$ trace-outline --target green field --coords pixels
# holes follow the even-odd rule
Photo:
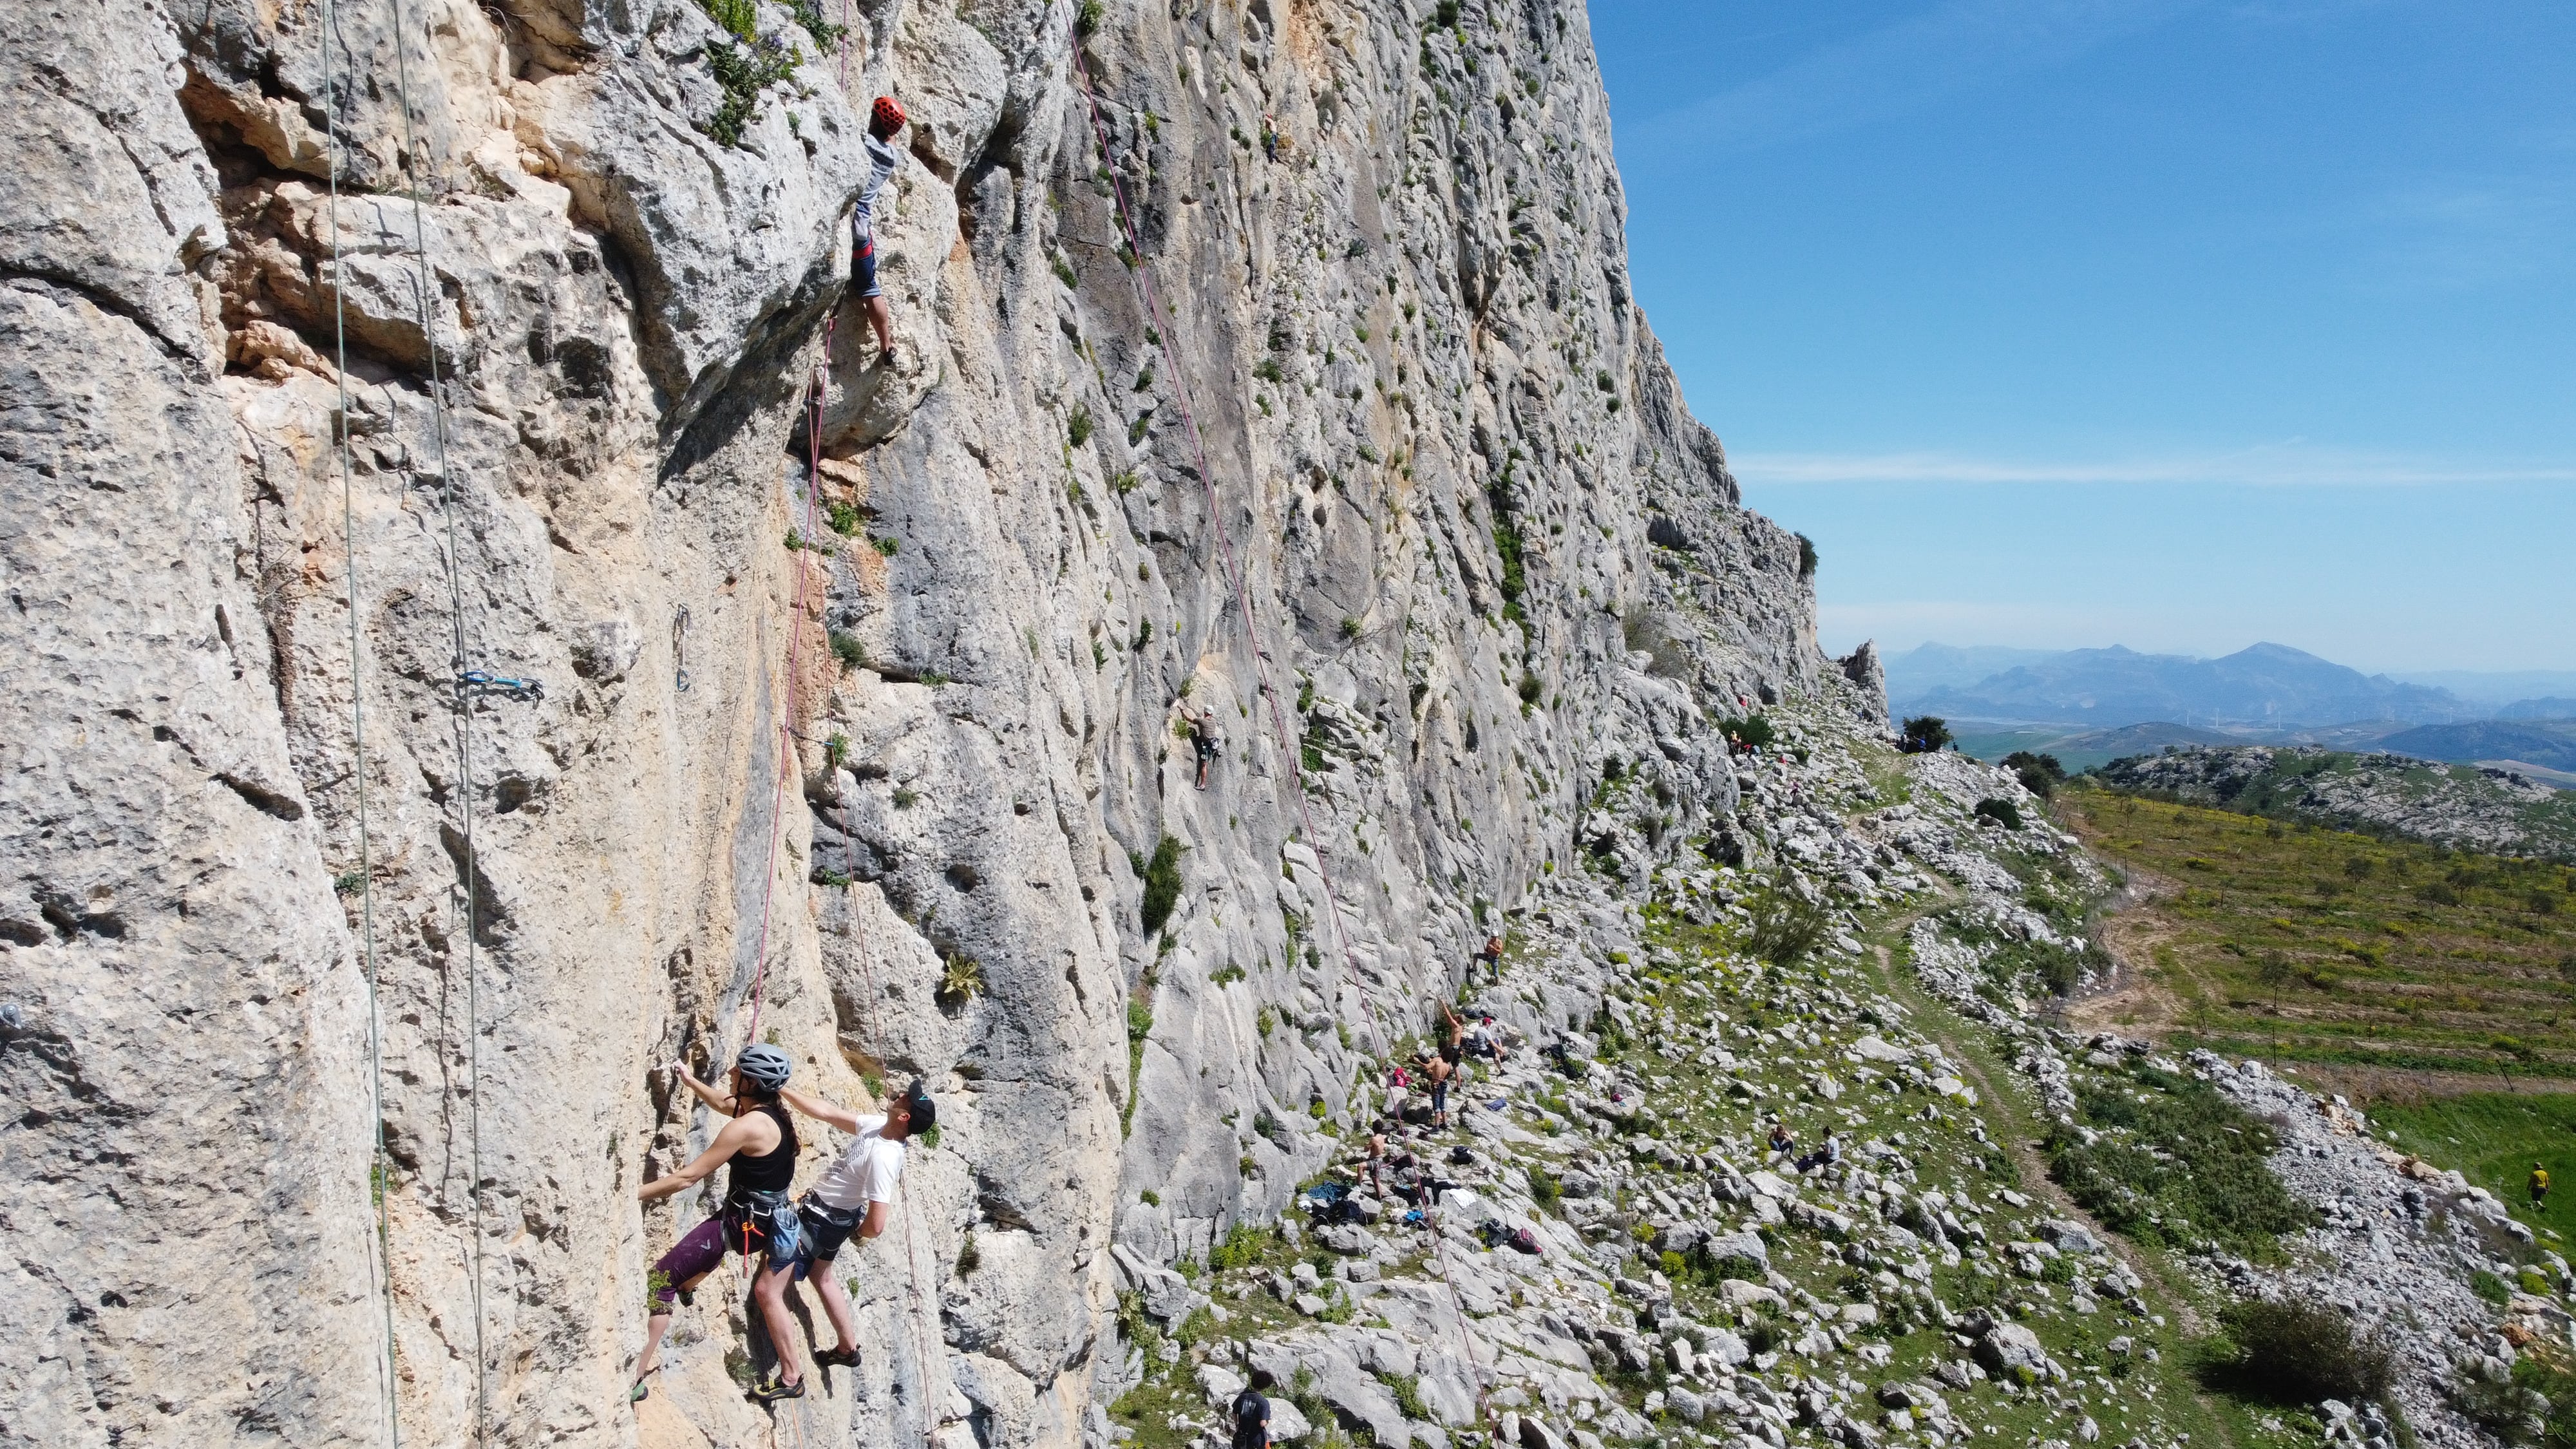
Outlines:
[[[2375,1100],[2364,1104],[2372,1122],[2390,1133],[2392,1144],[2439,1166],[2460,1170],[2473,1183],[2501,1196],[2528,1225],[2564,1234],[2576,1220],[2576,1093],[2521,1094],[2481,1093],[2457,1096]],[[2545,1165],[2554,1186],[2546,1210],[2533,1211],[2525,1191],[2529,1171],[2535,1161]]]
[[[2576,1079],[2576,872],[2560,865],[2471,854],[2091,790],[2060,793],[2061,812],[2098,855],[2137,877],[2152,897],[2112,918],[2105,930],[2115,949],[2145,976],[2125,990],[2116,1024],[2159,1030],[2181,1046],[2204,1045],[2235,1054],[2411,1071]]]

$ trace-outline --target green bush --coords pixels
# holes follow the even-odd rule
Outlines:
[[[1728,717],[1720,721],[1719,730],[1722,736],[1736,746],[1744,748],[1767,748],[1773,744],[1776,732],[1767,717],[1757,713],[1742,718]]]
[[[2008,830],[2019,830],[2022,824],[2022,818],[2016,805],[2011,801],[1997,797],[1989,797],[1978,801],[1973,810],[1974,816],[1994,820]]]
[[[2207,1083],[2139,1065],[2125,1082],[2087,1086],[2077,1093],[2078,1118],[2096,1134],[2089,1145],[2077,1133],[2057,1132],[2046,1144],[2053,1176],[2080,1206],[2110,1227],[2146,1245],[2192,1247],[2214,1244],[2251,1258],[2276,1259],[2280,1235],[2305,1229],[2313,1220],[2313,1210],[2287,1192],[2265,1161],[2278,1145],[2274,1129],[2227,1100]]]
[[[1094,433],[1095,423],[1086,406],[1076,406],[1068,424],[1068,436],[1072,446],[1083,447]]]
[[[2342,1313],[2317,1303],[2256,1300],[2231,1305],[2220,1313],[2220,1323],[2233,1350],[2210,1365],[2218,1385],[2242,1396],[2270,1398],[2290,1403],[2314,1404],[2330,1398],[2350,1403],[2376,1400],[2386,1393],[2393,1378],[2394,1358],[2390,1346],[2379,1339],[2358,1337]]]
[[[1823,901],[1806,899],[1784,891],[1772,891],[1753,908],[1753,924],[1745,942],[1747,951],[1759,959],[1783,970],[1797,965],[1823,943],[1833,924],[1832,914]]]
[[[1800,550],[1799,575],[1800,579],[1812,579],[1816,573],[1819,561],[1815,545],[1809,537],[1801,533],[1796,535]]]
[[[2004,757],[2001,763],[2005,768],[2013,770],[2023,787],[2042,799],[2052,798],[2057,785],[2062,784],[2067,777],[2062,765],[2053,754],[2036,754],[2026,751],[2016,751]]]
[[[1140,924],[1144,933],[1150,935],[1160,930],[1177,905],[1182,883],[1178,862],[1182,847],[1175,838],[1167,834],[1162,836],[1144,871],[1144,891],[1140,908]]]
[[[1907,753],[1935,753],[1950,745],[1954,739],[1944,719],[1936,716],[1925,715],[1906,719],[1901,725],[1900,748]]]

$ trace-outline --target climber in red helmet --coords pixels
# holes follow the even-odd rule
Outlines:
[[[878,364],[890,366],[895,357],[889,308],[878,282],[873,215],[879,196],[901,160],[901,154],[892,141],[906,123],[906,111],[892,96],[879,96],[871,108],[869,130],[864,145],[870,171],[854,203],[852,280],[879,345]]]

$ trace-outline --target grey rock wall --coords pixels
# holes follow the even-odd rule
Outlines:
[[[0,407],[12,608],[0,612],[17,766],[0,786],[0,1069],[20,1110],[0,1152],[10,1306],[0,1340],[0,1443],[182,1442],[419,1443],[744,1443],[773,1431],[736,1388],[773,1355],[724,1274],[681,1317],[650,1399],[626,1404],[649,1261],[711,1205],[698,1192],[639,1213],[632,1193],[714,1132],[658,1067],[774,1035],[827,1095],[920,1073],[946,1103],[942,1142],[916,1156],[899,1229],[849,1255],[868,1359],[777,1416],[804,1443],[1074,1444],[1106,1384],[1114,1246],[1155,1265],[1282,1207],[1369,1054],[1417,1031],[1487,928],[1580,852],[1657,858],[1736,837],[1736,782],[1709,719],[1828,683],[1794,537],[1741,508],[1718,441],[1690,417],[1628,288],[1607,114],[1579,5],[1465,5],[1454,29],[1399,4],[1108,5],[1075,71],[1070,4],[859,0],[836,44],[767,3],[739,43],[693,2],[14,8],[0,70],[39,142],[0,187]],[[878,240],[899,355],[881,367],[842,279],[864,101],[891,90],[915,117]],[[727,54],[801,56],[716,140]],[[1183,708],[1215,710],[1225,743],[1203,794],[1174,730]],[[1140,870],[1167,836],[1179,847],[1178,899],[1148,932]],[[460,688],[468,668],[544,689]]]

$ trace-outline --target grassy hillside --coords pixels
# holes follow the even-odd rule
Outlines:
[[[2562,865],[2470,854],[2094,790],[2060,795],[2068,819],[2096,852],[2130,874],[2154,898],[2117,918],[2112,935],[2148,977],[2123,995],[2123,1021],[2166,1028],[2178,1045],[2205,1045],[2235,1054],[2402,1069],[2576,1078],[2576,872]]]

